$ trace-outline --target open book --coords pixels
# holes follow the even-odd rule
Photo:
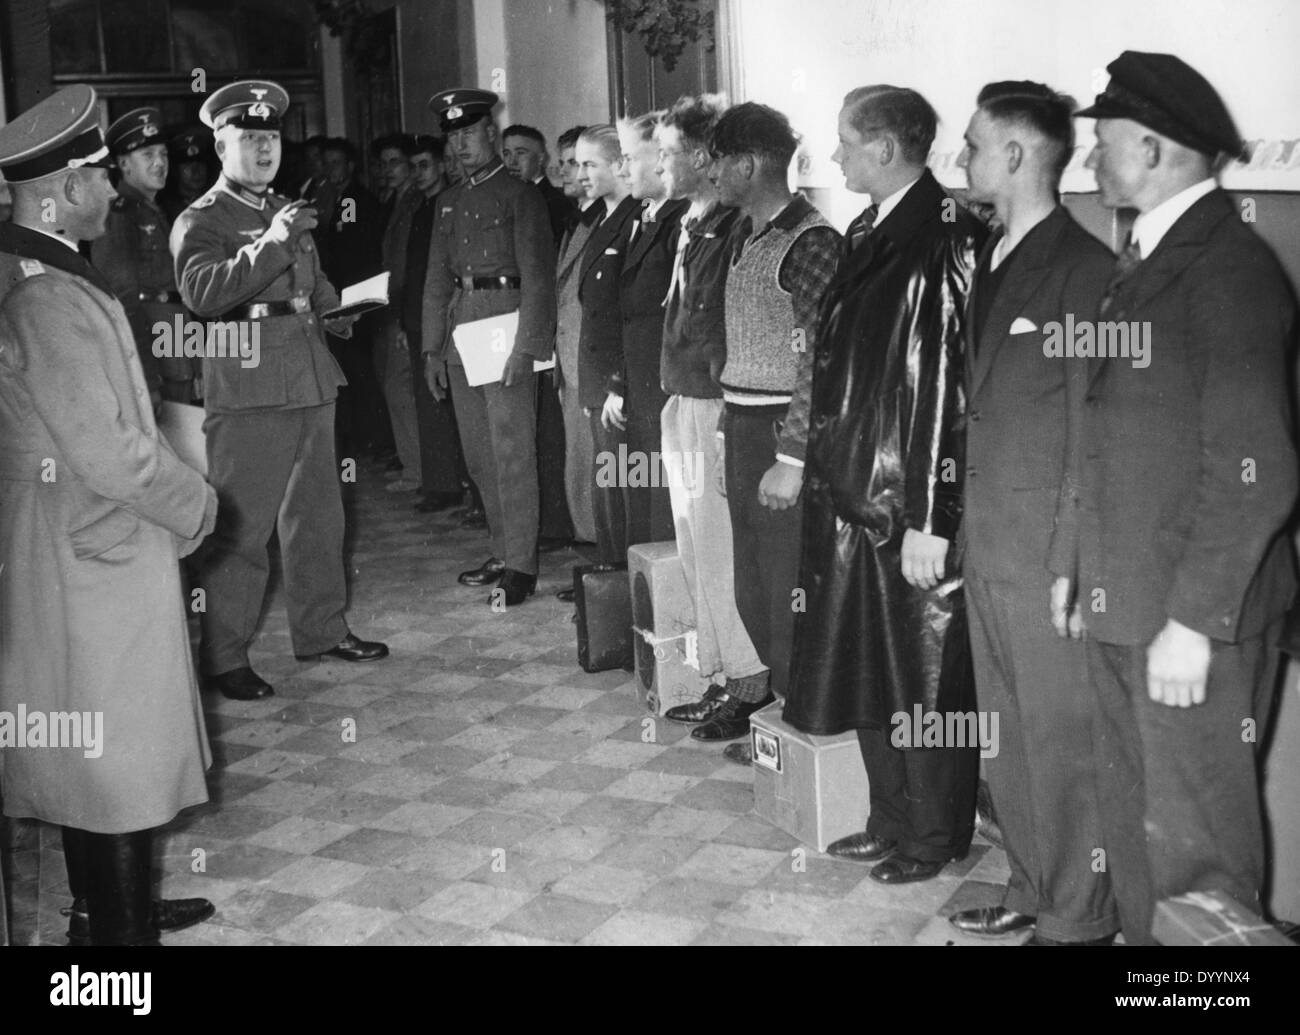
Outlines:
[[[472,387],[502,381],[505,363],[512,352],[519,325],[519,315],[517,311],[457,325],[453,332],[453,342],[461,358],[465,370],[467,383]],[[555,368],[555,360],[534,361],[534,371],[539,372]]]
[[[384,272],[373,277],[344,288],[341,294],[339,306],[320,315],[322,320],[332,320],[354,316],[389,304],[388,289],[390,273]]]

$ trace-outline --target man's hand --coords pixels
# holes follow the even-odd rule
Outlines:
[[[531,356],[514,351],[507,359],[503,370],[502,385],[507,388],[523,380],[533,373],[534,360]]]
[[[1170,618],[1148,647],[1147,654],[1148,693],[1151,700],[1172,707],[1186,708],[1204,703],[1211,650],[1209,638]]]
[[[626,420],[623,414],[623,396],[610,392],[607,396],[601,416],[602,425],[607,428],[612,427],[622,431],[626,428]]]
[[[350,316],[324,320],[323,325],[327,332],[337,337],[350,337],[352,328],[359,318],[359,313]]]
[[[265,236],[278,243],[291,244],[303,233],[314,229],[317,225],[316,210],[305,201],[299,200],[290,203],[276,213]]]
[[[446,364],[432,353],[424,353],[424,370],[425,380],[431,394],[436,402],[442,402],[447,397],[449,385]]]
[[[909,528],[904,535],[901,551],[901,561],[902,573],[907,582],[915,588],[928,590],[934,588],[944,578],[946,556],[949,544],[949,540]]]
[[[788,509],[796,505],[802,487],[803,469],[778,459],[765,473],[760,483],[758,494],[760,504],[770,509],[777,511]]]
[[[1058,635],[1063,638],[1082,639],[1084,635],[1084,623],[1075,596],[1075,589],[1070,578],[1058,577],[1052,585],[1050,607],[1052,624]]]
[[[175,537],[179,559],[186,557],[194,552],[214,529],[218,512],[218,498],[214,488],[209,483],[205,488],[205,510],[198,533],[191,539],[183,539]]]

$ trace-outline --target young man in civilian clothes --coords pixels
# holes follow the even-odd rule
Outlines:
[[[1092,707],[1081,643],[1055,635],[1047,606],[1054,560],[1077,516],[1073,488],[1067,476],[1067,429],[1083,405],[1085,364],[1043,353],[1044,328],[1093,315],[1113,265],[1113,253],[1078,225],[1057,199],[1060,176],[1074,148],[1071,104],[1041,83],[1001,82],[984,87],[966,133],[964,164],[973,201],[993,204],[1003,229],[987,246],[976,269],[966,323],[967,462],[978,474],[967,482],[961,533],[979,712],[999,716],[999,742],[984,762],[1011,871],[1000,905],[965,909],[949,917],[951,924],[968,933],[998,937],[1035,925],[1035,944],[1109,942],[1119,926],[1108,874],[1094,869],[1093,851],[1101,841],[1093,763]]]
[[[604,409],[611,380],[622,370],[621,311],[619,305],[619,276],[637,206],[628,193],[626,182],[617,175],[622,158],[617,131],[612,125],[598,125],[587,128],[577,142],[576,155],[580,167],[579,180],[588,198],[602,210],[602,217],[585,244],[579,264],[578,294],[582,315],[579,343],[579,398],[590,423],[593,445],[593,498],[599,562],[606,565],[626,565],[627,541],[625,487],[618,463],[620,446],[626,449],[625,431]]]
[[[798,143],[785,115],[760,104],[746,103],[730,109],[719,121],[712,138],[712,179],[721,203],[741,210],[735,255],[726,283],[726,363],[721,381],[725,405],[721,421],[726,494],[733,528],[736,606],[763,662],[769,667],[771,692],[784,698],[789,677],[802,519],[801,492],[819,306],[837,265],[842,244],[840,236],[804,197],[790,194],[787,173]],[[711,720],[720,740],[745,734],[748,718],[719,715]],[[752,760],[749,741],[726,748],[726,757],[746,765]]]
[[[690,204],[685,200],[669,200],[663,179],[657,172],[658,159],[654,130],[662,113],[655,112],[618,124],[624,160],[622,173],[631,195],[641,206],[639,218],[632,224],[632,239],[621,269],[619,297],[622,314],[623,369],[611,379],[604,411],[624,426],[629,454],[649,456],[661,454],[661,413],[668,400],[661,387],[660,367],[663,338],[663,300],[669,288],[681,218]],[[672,540],[674,531],[670,493],[665,480],[653,477],[648,486],[629,485],[625,495],[629,546]]]
[[[715,680],[701,701],[667,710],[667,719],[695,725],[691,737],[703,740],[736,739],[747,734],[748,716],[771,700],[766,666],[762,663],[736,608],[731,522],[727,504],[714,478],[719,456],[718,425],[723,405],[720,379],[726,362],[725,297],[733,233],[740,213],[718,203],[717,192],[707,176],[712,163],[709,149],[712,132],[726,107],[721,97],[682,97],[665,115],[656,131],[660,162],[658,169],[672,198],[687,198],[691,204],[681,226],[666,304],[661,383],[670,397],[662,413],[663,461],[668,474],[679,556],[695,609],[700,674]]]

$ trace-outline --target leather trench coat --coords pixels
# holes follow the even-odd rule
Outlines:
[[[975,706],[958,556],[950,546],[944,582],[931,591],[914,590],[902,577],[900,554],[903,535],[910,528],[956,542],[964,477],[964,312],[975,265],[989,232],[979,220],[956,204],[927,171],[869,236],[843,262],[823,301],[815,367],[807,462],[800,586],[806,590],[806,611],[797,615],[792,678],[783,718],[793,726],[813,734],[834,734],[861,727],[888,728],[892,716],[920,704],[924,710],[966,710]]]

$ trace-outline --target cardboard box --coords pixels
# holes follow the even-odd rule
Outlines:
[[[1168,946],[1251,945],[1295,946],[1292,942],[1271,924],[1226,893],[1220,891],[1193,892],[1160,901],[1156,906],[1152,934],[1160,944]]]
[[[670,708],[699,701],[709,686],[709,680],[699,676],[696,648],[694,604],[686,585],[675,542],[634,545],[628,552],[628,574],[631,589],[636,679],[635,685],[638,698],[651,713],[661,715]]]
[[[863,830],[869,810],[869,786],[856,733],[852,731],[834,736],[815,736],[799,732],[781,719],[782,702],[778,701],[750,716],[756,814],[820,852],[837,839]]]

